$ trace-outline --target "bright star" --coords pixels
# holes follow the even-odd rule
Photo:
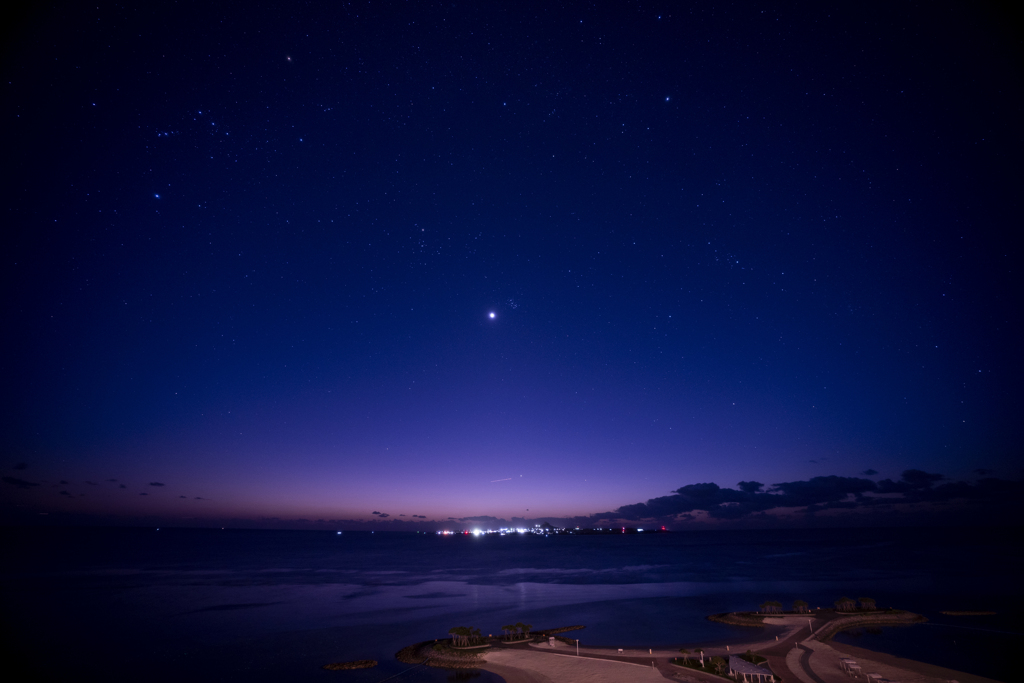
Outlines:
[[[497,316],[496,315],[494,312],[490,312],[489,314],[489,318],[492,319],[493,319]]]

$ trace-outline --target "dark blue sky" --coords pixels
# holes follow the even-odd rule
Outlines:
[[[691,484],[775,483],[840,481],[839,491],[789,503],[858,506],[947,482],[1020,479],[1020,40],[1000,14],[968,4],[690,4],[360,4],[149,3],[141,7],[56,5],[22,17],[4,55],[5,180],[4,507],[6,518],[217,520],[418,518],[588,516],[651,499]],[[907,469],[944,475],[919,485]]]

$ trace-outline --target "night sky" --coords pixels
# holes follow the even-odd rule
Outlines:
[[[790,514],[802,520],[922,520],[939,510],[997,522],[1018,508],[1021,468],[1021,38],[1008,17],[976,3],[612,3],[281,3],[46,4],[11,20],[3,57],[3,453],[0,510],[6,523],[54,522],[300,525],[410,529],[546,519],[768,524]]]

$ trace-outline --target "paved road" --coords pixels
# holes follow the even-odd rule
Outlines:
[[[769,666],[773,672],[787,683],[826,683],[811,670],[808,662],[811,651],[798,644],[812,633],[806,626],[792,632],[780,641],[752,648],[757,652],[767,657]],[[655,668],[667,679],[678,681],[681,675],[702,680],[722,680],[712,674],[677,666],[671,660],[679,656],[677,652],[663,649],[646,655],[633,650],[620,654],[613,650],[600,648],[581,648],[579,652],[580,657],[626,662]],[[575,655],[577,650],[572,646],[562,644],[554,648],[541,644],[530,645],[525,642],[508,647],[528,647],[531,651],[560,656]],[[705,656],[735,654],[721,647],[705,648]],[[826,621],[831,620],[827,614],[813,616],[816,628],[822,625],[822,617]],[[791,665],[798,669],[793,672]]]

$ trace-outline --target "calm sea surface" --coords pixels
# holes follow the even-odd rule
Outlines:
[[[414,642],[445,637],[449,628],[465,624],[496,635],[504,623],[524,621],[539,629],[582,623],[588,628],[571,634],[585,644],[611,646],[673,646],[739,641],[765,633],[708,622],[708,613],[754,608],[765,600],[805,600],[826,607],[841,595],[874,597],[880,606],[896,606],[924,613],[932,622],[905,628],[860,630],[838,636],[838,640],[1009,681],[1010,655],[1024,650],[1024,629],[1014,616],[1024,605],[1024,566],[1019,551],[1020,530],[863,529],[859,530],[684,532],[655,535],[555,537],[446,537],[409,533],[138,529],[5,529],[1,530],[4,550],[0,571],[5,660],[30,664],[37,680],[258,681],[377,681],[410,668],[394,660],[395,651]],[[468,680],[440,670],[415,669],[394,680],[401,682]],[[341,673],[321,670],[329,662],[370,658],[381,662],[375,669]],[[951,618],[937,613],[949,609],[995,610],[997,617]],[[498,681],[484,672],[474,682]]]

